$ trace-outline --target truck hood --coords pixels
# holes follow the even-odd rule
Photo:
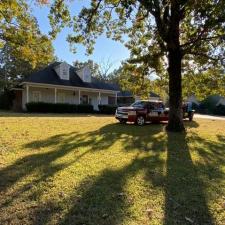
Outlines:
[[[137,108],[130,106],[126,106],[128,107],[118,107],[117,110],[120,111],[121,111],[125,112],[134,110]]]

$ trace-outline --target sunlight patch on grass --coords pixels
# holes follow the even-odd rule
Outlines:
[[[154,124],[141,127],[133,125],[119,125],[113,117],[104,116],[54,115],[0,114],[0,195],[5,197],[0,198],[0,224],[55,224],[66,225],[70,224],[103,225],[130,225],[157,224],[172,225],[176,224],[189,225],[191,220],[195,224],[224,224],[224,205],[225,185],[224,180],[225,166],[225,122],[199,119],[190,123],[185,121],[187,133],[180,134],[166,133],[164,124]]]

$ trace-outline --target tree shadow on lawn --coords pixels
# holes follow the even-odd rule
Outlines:
[[[196,133],[192,132],[187,138],[185,133],[180,134],[170,133],[167,134],[167,160],[166,164],[167,168],[165,187],[165,216],[164,223],[165,225],[184,224],[209,225],[215,224],[215,223],[209,211],[206,194],[207,183],[206,180],[213,176],[213,179],[223,180],[223,172],[218,167],[222,161],[225,162],[222,155],[225,144],[221,142],[214,142],[202,139]],[[194,150],[198,154],[201,160],[198,162],[193,163],[190,152]],[[189,145],[190,144],[202,143],[200,147],[195,146],[195,149],[190,150]],[[204,160],[204,163],[200,162]]]
[[[17,160],[12,164],[4,168],[0,169],[0,194],[5,197],[0,199],[0,211],[10,207],[18,200],[25,201],[21,198],[27,197],[28,201],[38,200],[43,194],[41,190],[38,190],[34,187],[40,187],[40,185],[44,185],[48,189],[49,180],[58,172],[77,162],[79,160],[86,154],[96,151],[105,151],[119,139],[123,144],[124,150],[131,150],[135,147],[146,151],[147,147],[146,143],[146,139],[159,132],[163,129],[163,125],[156,126],[150,129],[146,126],[145,128],[130,126],[123,126],[119,124],[113,124],[102,127],[100,130],[83,133],[72,132],[53,136],[45,140],[36,141],[26,144],[24,147],[34,151],[34,152]],[[63,163],[60,162],[55,165],[55,161],[67,155],[72,152],[75,153],[73,158]],[[44,217],[50,216],[51,212],[44,210],[44,207],[40,207],[42,212],[44,212]],[[144,128],[146,135],[140,135]],[[4,219],[2,216],[0,223],[5,223]],[[27,182],[26,178],[30,176],[31,177]],[[85,150],[79,150],[84,146]],[[155,140],[153,136],[151,140]],[[46,148],[50,148],[46,152]],[[49,205],[53,205],[50,202]],[[25,195],[27,192],[28,196]],[[40,218],[36,220],[39,221]]]
[[[126,193],[125,185],[130,178],[143,169],[146,175],[145,177],[146,181],[152,184],[155,189],[159,187],[163,188],[165,192],[165,207],[164,224],[169,225],[179,224],[184,225],[194,224],[199,225],[213,225],[214,221],[209,211],[205,194],[205,186],[199,177],[199,173],[210,176],[211,171],[207,170],[207,174],[204,174],[206,168],[215,166],[220,162],[221,158],[214,154],[216,153],[221,154],[224,144],[220,143],[205,142],[195,134],[191,135],[191,139],[187,138],[185,133],[181,134],[173,133],[167,133],[167,140],[159,140],[167,148],[167,158],[166,165],[167,169],[166,176],[163,175],[163,166],[165,162],[160,157],[160,151],[154,150],[154,154],[143,158],[137,157],[128,165],[119,170],[104,170],[100,176],[95,179],[80,186],[81,197],[77,198],[76,195],[70,197],[74,205],[66,215],[60,224],[67,225],[67,224],[76,225],[83,224],[92,225],[96,224],[103,225],[118,225],[123,223],[130,215],[129,209],[131,205],[129,198],[125,195],[117,200],[115,200],[116,193]],[[204,142],[204,146],[197,151],[202,152],[206,146],[214,151],[216,148],[218,152],[206,153],[208,160],[206,164],[194,165],[192,161],[188,145],[189,141],[199,141]],[[222,171],[218,170],[214,174],[218,179],[222,179]],[[151,219],[144,221],[150,225]],[[154,197],[149,192],[150,198]]]
[[[129,125],[111,124],[103,127],[99,130],[85,133],[78,133],[74,132],[66,134],[60,134],[44,140],[28,143],[25,147],[31,149],[35,149],[49,147],[53,150],[47,152],[28,155],[0,171],[0,181],[1,185],[0,189],[3,194],[11,187],[25,177],[37,172],[41,173],[38,177],[30,182],[30,186],[44,184],[49,192],[52,187],[48,187],[48,178],[53,177],[55,173],[75,163],[79,160],[86,154],[96,151],[107,151],[109,147],[117,141],[121,141],[124,151],[137,151],[136,157],[127,165],[119,169],[104,169],[99,176],[85,179],[76,191],[63,202],[61,208],[53,201],[43,204],[39,203],[38,207],[34,209],[31,213],[33,217],[29,224],[47,224],[53,217],[57,220],[56,224],[92,225],[115,225],[122,224],[130,215],[129,209],[132,204],[132,202],[126,194],[126,190],[125,186],[129,179],[140,171],[145,171],[145,180],[156,188],[160,187],[164,189],[165,193],[165,214],[164,225],[181,224],[214,224],[212,217],[209,212],[205,192],[206,188],[199,175],[211,176],[212,172],[214,177],[221,179],[222,173],[219,169],[211,171],[206,169],[215,167],[223,160],[222,156],[224,147],[224,143],[207,141],[192,132],[190,137],[186,138],[186,134],[161,133],[164,128],[163,124],[140,127]],[[203,144],[195,149],[202,157],[208,159],[202,164],[194,165],[191,159],[189,145],[190,142],[200,142]],[[2,209],[11,204],[22,194],[27,191],[23,186],[15,191],[11,197],[7,196],[6,201],[0,206]],[[74,151],[76,153],[75,158],[65,163],[54,165],[54,161]],[[40,191],[29,189],[29,195],[31,199],[37,199],[44,194]],[[67,211],[62,219],[60,214],[67,204],[72,205]],[[167,161],[160,158],[160,154],[167,149]],[[142,152],[151,152],[151,154],[144,157],[138,155]],[[192,122],[185,125],[192,127],[198,126],[196,122]],[[166,176],[163,175],[163,166],[166,164],[167,170]],[[80,152],[80,147],[85,147],[85,150]],[[205,152],[205,148],[210,150]]]

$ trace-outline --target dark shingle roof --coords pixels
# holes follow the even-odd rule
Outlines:
[[[56,62],[49,65],[43,69],[31,74],[29,77],[24,80],[24,82],[29,82],[43,84],[59,85],[68,86],[80,87],[98,89],[120,91],[118,94],[118,97],[132,97],[132,93],[129,91],[121,91],[121,89],[118,84],[107,83],[100,81],[92,76],[92,81],[91,83],[85,82],[83,82],[79,76],[77,74],[74,67],[70,66],[69,76],[69,80],[62,80],[56,73],[54,68],[60,64],[62,62]],[[158,95],[152,92],[151,91],[149,97],[159,97]]]
[[[60,79],[60,78],[55,71],[54,68],[55,67],[60,64],[60,62],[56,62],[51,64],[43,69],[31,74],[29,77],[24,80],[24,82],[28,82],[44,84],[58,85],[69,86],[80,87],[98,89],[111,90],[115,91],[119,91],[119,87],[117,85],[105,83],[100,81],[95,78],[92,78],[92,82],[91,83],[83,82],[79,76],[77,74],[74,67],[70,66],[69,76],[69,80],[64,80]]]

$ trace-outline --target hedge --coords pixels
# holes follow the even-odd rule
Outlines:
[[[35,102],[29,102],[31,103],[27,103],[26,106],[28,112],[49,113],[92,113],[93,111],[93,106],[91,105],[81,105],[83,104],[77,105],[73,104],[59,103],[53,103]]]
[[[0,109],[8,110],[11,109],[13,102],[14,96],[13,92],[6,90],[4,92],[0,92]]]
[[[100,113],[105,114],[115,114],[117,107],[116,105],[98,105],[99,111]]]

